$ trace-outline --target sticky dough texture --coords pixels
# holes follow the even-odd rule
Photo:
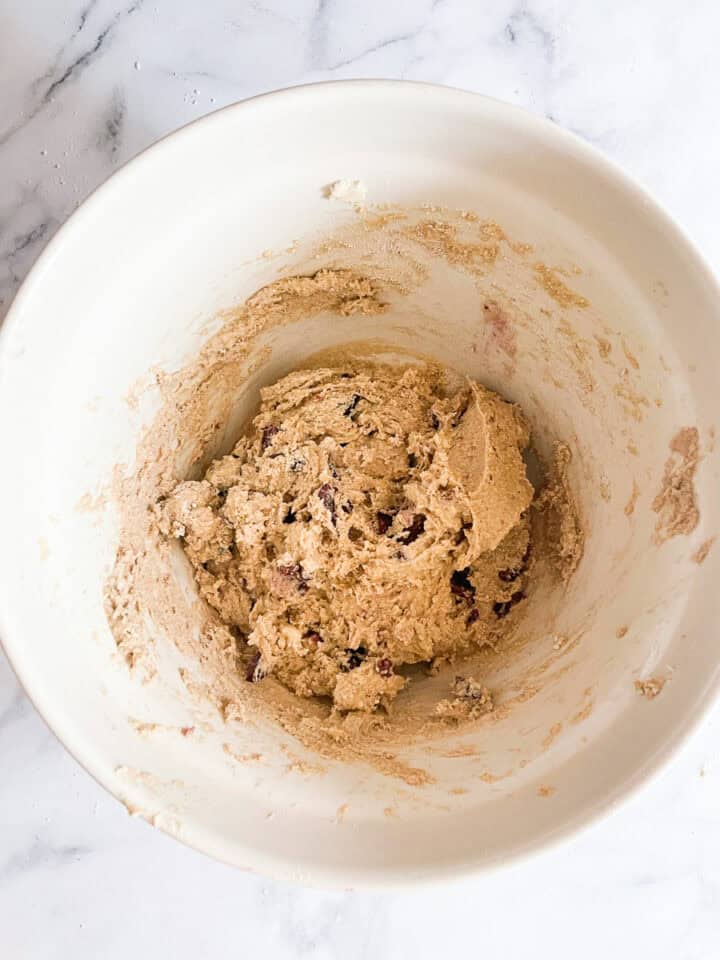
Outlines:
[[[181,539],[202,596],[238,635],[239,664],[247,642],[253,654],[243,668],[251,681],[271,674],[299,696],[328,696],[338,710],[369,710],[388,705],[408,681],[400,671],[406,665],[454,658],[493,641],[522,597],[530,546],[528,509],[534,496],[521,455],[530,438],[521,410],[474,382],[446,397],[443,374],[438,368],[298,370],[262,391],[260,412],[230,455],[211,463],[203,480],[182,482],[159,509],[162,531]]]

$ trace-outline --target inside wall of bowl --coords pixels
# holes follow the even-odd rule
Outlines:
[[[14,594],[2,611],[9,650],[29,691],[63,741],[134,810],[220,857],[276,871],[290,860],[318,875],[343,868],[359,876],[377,868],[379,853],[398,873],[414,874],[502,857],[551,835],[621,790],[678,731],[718,669],[703,619],[711,615],[706,587],[716,559],[693,565],[690,555],[716,532],[717,454],[710,447],[718,338],[715,296],[695,262],[677,254],[677,237],[602,170],[589,172],[585,155],[489,105],[477,125],[429,93],[422,103],[423,129],[405,103],[384,94],[365,107],[354,97],[313,110],[313,141],[302,138],[310,119],[300,100],[280,114],[257,115],[252,138],[212,118],[176,152],[169,141],[93,199],[46,257],[10,319],[3,351],[1,425],[18,465],[5,480],[6,528],[13,549],[2,554],[2,578]],[[361,324],[323,315],[273,335],[271,358],[251,376],[234,412],[238,424],[257,400],[257,390],[326,345],[376,337],[441,360],[521,403],[542,443],[563,438],[574,450],[571,476],[585,526],[586,554],[567,592],[534,603],[524,628],[533,636],[521,663],[489,681],[499,689],[511,689],[517,672],[551,659],[540,690],[499,723],[465,735],[476,752],[443,756],[419,746],[407,758],[437,779],[424,787],[392,782],[370,770],[330,764],[316,776],[280,750],[280,734],[261,725],[228,728],[209,710],[191,737],[176,732],[196,719],[176,671],[183,665],[170,642],[161,650],[169,682],[138,684],[116,652],[103,609],[103,587],[117,550],[117,528],[107,483],[118,463],[132,465],[137,441],[161,403],[153,371],[181,368],[218,324],[217,313],[290,268],[307,269],[310,245],[284,253],[298,238],[333,233],[356,215],[323,199],[321,187],[342,175],[365,180],[372,200],[416,207],[424,203],[477,211],[535,249],[522,268],[512,259],[482,282],[439,261],[419,289],[393,299],[389,314]],[[692,535],[655,547],[653,504],[673,434],[691,424],[700,429],[705,457],[696,476],[702,523]],[[515,360],[488,345],[482,305],[499,299],[513,321]],[[563,281],[589,301],[589,308],[561,307],[537,281],[536,263],[564,269]],[[675,669],[663,695],[650,704],[637,695],[632,681],[670,668]],[[694,336],[677,337],[678,317],[692,317]],[[606,363],[595,336],[612,342],[611,362]],[[352,256],[336,251],[325,262],[354,265]],[[594,388],[582,384],[576,361],[590,370]],[[272,758],[264,764],[234,760],[255,753]],[[294,143],[292,176],[284,159]],[[634,480],[640,491],[629,515]],[[178,176],[166,176],[170,155]]]

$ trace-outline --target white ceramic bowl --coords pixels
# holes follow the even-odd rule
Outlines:
[[[226,108],[167,137],[115,174],[60,230],[27,278],[4,324],[0,344],[0,424],[5,466],[0,484],[0,633],[9,658],[37,708],[73,755],[114,795],[184,841],[229,863],[309,882],[340,885],[409,882],[478,870],[538,849],[606,811],[661,764],[698,719],[717,690],[720,650],[717,644],[719,551],[711,549],[703,565],[691,558],[718,530],[718,456],[712,441],[720,364],[720,301],[714,278],[682,233],[642,191],[590,147],[555,126],[500,103],[456,90],[404,83],[362,81],[290,89]],[[481,322],[482,289],[445,263],[438,264],[431,285],[361,332],[356,322],[300,324],[277,337],[270,357],[238,400],[238,417],[256,399],[257,386],[299,363],[311,349],[367,333],[427,351],[506,393],[577,449],[572,473],[587,533],[586,552],[550,636],[538,607],[536,650],[549,654],[562,634],[578,640],[549,673],[541,690],[504,720],[468,736],[478,752],[452,759],[434,753],[419,760],[437,780],[413,789],[363,768],[334,763],[323,777],[308,778],[284,764],[279,730],[232,728],[209,718],[205,737],[145,736],[129,718],[178,725],[192,708],[161,682],[143,685],[130,675],[112,640],[103,611],[103,589],[118,543],[113,507],[82,509],[105,489],[117,462],[132,463],[137,439],[158,405],[151,391],[136,409],[124,402],[133,385],[153,368],[176,369],[197,351],[216,312],[274,277],[279,266],[302,264],[303,243],[283,260],[258,259],[258,254],[334,228],[355,213],[323,198],[322,186],[343,176],[365,181],[370,201],[476,210],[533,247],[528,276],[518,277],[518,306],[533,322],[517,329],[517,359],[511,371],[498,354],[472,350]],[[695,479],[701,521],[692,533],[655,545],[653,507],[673,434],[686,425],[698,428],[703,457]],[[564,266],[566,282],[590,301],[590,309],[565,310],[531,279],[535,262]],[[568,357],[577,348],[563,338],[562,317],[569,318],[595,379],[592,403],[583,403]],[[230,739],[239,753],[261,744],[265,766],[235,764],[221,746]],[[633,681],[650,676],[669,678],[660,696],[650,702],[636,692]],[[595,334],[613,341],[612,361],[605,364]],[[620,396],[627,384],[642,400]],[[413,335],[414,310],[425,318]],[[640,493],[627,513],[634,482]]]

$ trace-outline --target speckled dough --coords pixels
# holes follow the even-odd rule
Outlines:
[[[262,391],[261,406],[250,432],[240,440],[230,455],[211,463],[203,480],[182,482],[159,509],[161,529],[182,540],[201,594],[238,636],[239,661],[252,682],[272,674],[297,695],[329,697],[336,709],[369,711],[388,704],[408,682],[406,665],[452,659],[494,640],[510,611],[522,600],[530,547],[529,507],[535,493],[526,476],[523,454],[530,434],[521,410],[473,381],[447,396],[444,372],[435,366],[399,368],[351,366],[346,369],[301,369]]]

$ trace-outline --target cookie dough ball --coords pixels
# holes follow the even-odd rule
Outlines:
[[[212,463],[202,481],[181,483],[161,508],[161,526],[167,534],[181,539],[203,597],[246,642],[252,652],[246,674],[251,681],[272,675],[299,696],[331,698],[336,709],[368,711],[388,704],[408,682],[402,672],[406,665],[454,658],[492,641],[505,624],[505,617],[522,599],[530,546],[527,512],[534,495],[522,458],[530,434],[521,410],[473,381],[448,396],[443,372],[435,367],[398,369],[354,365],[344,369],[299,370],[263,390],[259,414],[230,455]]]

